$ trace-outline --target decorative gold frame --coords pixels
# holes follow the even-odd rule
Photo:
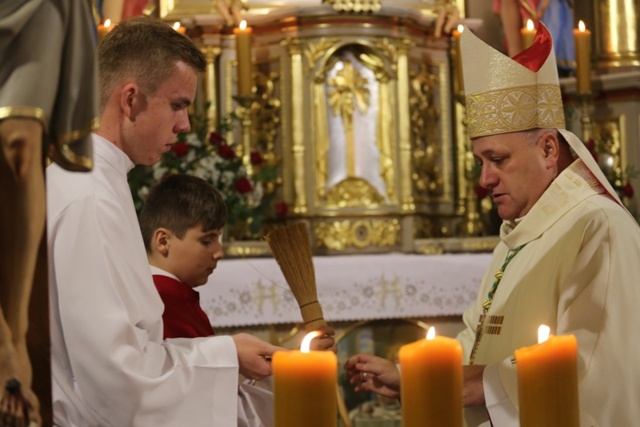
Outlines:
[[[197,15],[212,14],[218,14],[216,6],[217,0],[156,0],[160,19],[177,20]],[[428,4],[424,2],[405,0],[393,0],[393,7],[405,7],[415,9],[428,16],[436,16],[439,10],[443,7],[454,4],[461,12],[461,17],[464,17],[465,4],[465,0],[438,0]],[[261,1],[249,0],[241,0],[246,8],[261,14],[268,13],[269,11],[285,7],[299,6],[321,6],[323,1],[319,0],[314,4],[309,4],[309,2],[297,2],[294,0],[288,0],[284,7],[282,1],[266,0]],[[384,4],[384,0],[380,1]]]

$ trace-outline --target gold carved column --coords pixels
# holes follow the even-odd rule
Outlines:
[[[218,79],[216,67],[216,61],[221,52],[220,48],[216,46],[204,46],[200,48],[204,55],[206,60],[206,69],[203,78],[203,89],[205,101],[208,105],[208,108],[205,113],[209,124],[209,130],[214,132],[218,118],[218,111],[217,100],[219,95],[217,89]]]
[[[410,122],[411,114],[409,102],[410,96],[409,89],[410,85],[408,80],[409,76],[409,71],[408,48],[410,43],[408,40],[401,44],[398,50],[397,62],[398,74],[398,100],[402,100],[398,106],[398,125],[400,165],[400,169],[407,171],[412,170],[413,148],[411,134],[411,124]],[[413,194],[413,188],[412,177],[410,173],[404,173],[401,178],[401,205],[403,211],[411,211],[415,210],[415,202]]]
[[[307,179],[305,165],[305,155],[306,148],[304,119],[305,121],[305,113],[304,100],[305,86],[303,68],[303,56],[302,42],[298,39],[291,39],[286,42],[287,49],[290,56],[291,90],[291,109],[292,163],[293,173],[294,177],[293,194],[290,200],[293,200],[293,212],[297,214],[303,214],[307,212],[308,208],[307,195],[305,186]],[[285,161],[285,167],[289,165]]]

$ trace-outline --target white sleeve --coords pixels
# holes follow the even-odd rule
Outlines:
[[[274,413],[274,405],[272,387],[272,377],[269,377],[259,382],[245,380],[238,388],[238,427],[274,427],[275,414]]]
[[[172,426],[201,425],[235,427],[238,372],[237,352],[232,338],[227,336],[191,339],[162,340],[162,304],[153,285],[139,231],[135,229],[138,223],[113,201],[87,197],[66,207],[62,215],[50,222],[50,273],[52,300],[52,357],[56,359],[54,376],[57,383],[54,389],[68,396],[54,396],[58,406],[67,404],[63,412],[91,414],[92,420],[84,420],[83,425],[126,426]],[[83,408],[73,407],[81,403]]]

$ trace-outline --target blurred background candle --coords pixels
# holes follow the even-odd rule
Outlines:
[[[460,94],[464,93],[464,83],[461,58],[460,41],[461,34],[464,30],[464,25],[458,25],[457,29],[453,29],[452,35],[454,43],[455,55],[455,73],[454,90],[456,94]]]
[[[314,331],[306,335],[302,342],[300,351],[294,350],[286,352],[282,351],[274,353],[272,360],[274,392],[275,427],[335,427],[337,423],[337,357],[332,351],[309,351],[309,344],[312,339],[320,335],[320,331]]]
[[[251,95],[253,86],[252,77],[252,68],[251,43],[252,29],[248,27],[246,21],[244,20],[240,23],[239,27],[234,29],[236,41],[237,76],[238,80],[238,95],[243,96]]]
[[[181,22],[176,21],[172,26],[174,30],[183,35],[186,33],[186,28],[179,23]]]
[[[103,23],[98,25],[97,29],[98,37],[98,43],[100,43],[103,39],[113,27],[110,19],[106,19]]]
[[[541,324],[538,334],[538,344],[516,350],[515,355],[517,366],[520,423],[520,427],[579,427],[579,411],[577,369],[577,341],[574,335],[560,336],[549,336],[549,328]]]
[[[436,337],[434,328],[430,327],[426,339],[405,345],[400,348],[399,355],[401,378],[402,424],[405,427],[462,427],[462,415],[463,411],[462,400],[462,348],[457,340],[445,337]]]
[[[532,44],[535,37],[536,31],[535,26],[532,20],[528,19],[525,27],[521,28],[521,34],[523,49],[529,48]]]
[[[591,33],[586,27],[582,19],[579,23],[578,28],[573,30],[575,44],[576,60],[576,68],[577,90],[578,94],[591,94]]]

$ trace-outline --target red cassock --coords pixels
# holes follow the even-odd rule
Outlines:
[[[183,283],[173,278],[161,275],[153,275],[154,282],[165,307],[163,314],[164,332],[164,338],[192,338],[209,336],[214,335],[214,330],[206,314],[201,308],[200,303],[199,293]]]

